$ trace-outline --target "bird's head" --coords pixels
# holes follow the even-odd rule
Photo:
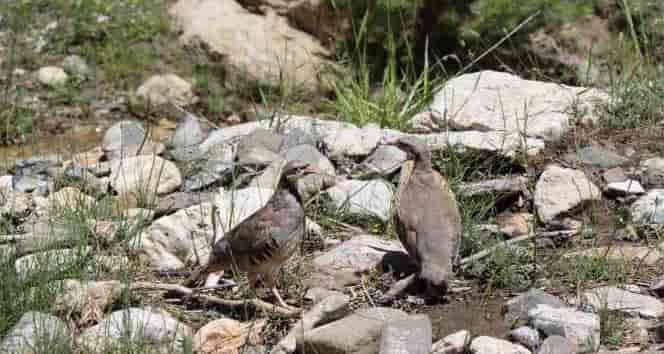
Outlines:
[[[403,137],[388,145],[395,146],[406,153],[408,160],[413,160],[417,163],[430,163],[431,158],[431,154],[425,143],[419,139],[412,137]]]

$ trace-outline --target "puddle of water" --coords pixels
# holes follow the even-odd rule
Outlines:
[[[468,330],[473,337],[483,335],[492,336],[498,338],[504,338],[509,331],[509,327],[504,323],[501,311],[504,300],[498,296],[498,298],[482,299],[479,298],[453,302],[433,308],[428,313],[432,321],[433,337],[439,339],[461,330]]]
[[[15,160],[40,155],[56,153],[60,153],[65,160],[75,153],[86,151],[101,145],[104,133],[107,127],[100,125],[77,126],[69,132],[59,135],[51,135],[36,137],[18,145],[0,147],[0,165],[7,166],[11,165]],[[175,124],[164,119],[157,125],[152,127],[150,131],[152,141],[159,142],[164,142],[166,138],[170,136],[175,128]]]

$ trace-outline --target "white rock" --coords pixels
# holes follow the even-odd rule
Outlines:
[[[650,186],[664,187],[664,158],[660,157],[656,157],[645,160],[641,163],[640,168],[645,170],[645,174],[646,184]]]
[[[50,273],[57,272],[62,272],[70,267],[84,256],[89,251],[87,248],[80,251],[69,249],[60,249],[47,251],[28,255],[20,258],[15,261],[15,267],[17,276],[20,280],[24,280],[33,273],[37,272],[41,273],[46,272]]]
[[[653,189],[633,203],[630,209],[632,218],[632,221],[638,224],[660,224],[664,223],[664,189]]]
[[[664,316],[664,304],[659,300],[651,296],[643,295],[609,286],[589,290],[584,293],[589,304],[597,311],[603,310],[618,311],[631,316],[640,316],[647,319],[655,319]]]
[[[394,146],[384,145],[379,147],[361,164],[366,170],[383,175],[388,175],[398,170],[407,159],[406,153]]]
[[[174,74],[167,74],[165,75],[157,75],[151,77],[136,90],[136,95],[147,101],[151,104],[158,105],[162,105],[170,103],[174,103],[181,106],[184,106],[195,103],[197,99],[192,90],[192,85],[186,81]]]
[[[94,206],[95,202],[94,198],[83,193],[79,189],[72,187],[65,187],[48,196],[48,202],[51,207],[56,208],[55,211],[59,211],[63,209],[72,208],[78,208],[89,209]]]
[[[600,320],[598,315],[578,311],[572,308],[554,308],[547,305],[539,305],[527,313],[533,326],[547,336],[551,336],[556,335],[564,337],[583,351],[590,351],[594,352],[598,350],[600,343]]]
[[[50,66],[39,68],[38,74],[38,78],[39,82],[47,86],[58,86],[63,85],[68,81],[68,76],[62,68]]]
[[[302,318],[294,325],[286,336],[272,349],[271,354],[286,353],[294,353],[296,349],[297,339],[302,340],[302,334],[316,327],[341,318],[348,314],[350,307],[349,308],[350,299],[347,295],[341,294],[333,294],[315,305],[312,309],[305,313]]]
[[[510,336],[513,340],[519,343],[529,349],[534,350],[538,348],[541,342],[540,336],[538,331],[530,327],[522,326],[511,331]]]
[[[391,215],[393,196],[393,188],[386,182],[382,180],[358,181],[360,180],[349,180],[338,183],[324,192],[330,196],[334,205],[338,210],[358,215],[375,216],[384,221],[388,221]]]
[[[0,344],[0,353],[24,354],[39,353],[45,353],[49,352],[55,348],[62,350],[71,347],[72,337],[66,323],[57,317],[37,312],[26,312],[12,328],[7,333],[5,337]]]
[[[608,183],[607,190],[610,194],[623,196],[626,195],[641,194],[645,193],[645,190],[638,181],[632,180],[626,180],[628,181]]]
[[[462,354],[466,352],[465,350],[470,342],[470,332],[466,330],[461,330],[445,337],[432,345],[432,354]]]
[[[272,11],[262,15],[251,13],[238,2],[234,1],[200,0],[195,2],[180,0],[171,7],[170,12],[182,31],[181,40],[186,43],[201,41],[213,52],[222,56],[226,64],[232,67],[232,71],[254,80],[277,83],[280,78],[290,83],[312,88],[317,87],[322,67],[333,64],[324,58],[330,54],[315,38],[290,26],[287,19]]]
[[[298,346],[303,347],[305,353],[378,353],[379,347],[378,341],[384,325],[391,322],[408,319],[408,315],[404,312],[396,309],[380,307],[372,307],[358,310],[352,315],[305,332],[303,337],[298,339]]]
[[[212,233],[211,215],[212,203],[201,203],[160,218],[156,220],[130,243],[134,252],[145,259],[150,265],[158,270],[172,270],[184,268],[187,263],[196,261],[196,253],[201,257],[201,263],[205,264],[209,256]]]
[[[447,113],[451,127],[467,130],[494,131],[506,131],[512,133],[522,133],[527,127],[526,136],[557,140],[568,131],[573,123],[573,111],[581,112],[583,120],[596,121],[600,115],[595,110],[595,104],[608,102],[609,95],[603,91],[581,87],[573,87],[554,83],[526,80],[508,73],[487,70],[469,74],[465,74],[447,81],[435,97],[431,107],[435,114]]]
[[[182,350],[185,338],[192,336],[192,331],[188,326],[178,321],[166,312],[155,308],[148,307],[146,308],[131,308],[114,312],[98,324],[85,330],[78,339],[82,347],[93,350],[98,353],[104,353],[106,346],[115,342],[120,338],[128,338],[133,341],[144,341],[159,348],[167,348],[177,352]]]
[[[518,344],[513,344],[508,341],[486,336],[481,336],[476,338],[471,342],[470,351],[475,354],[530,354],[530,351],[524,347]]]
[[[174,191],[180,187],[182,183],[182,178],[179,170],[175,164],[158,156],[141,155],[113,161],[111,165],[111,172],[110,183],[113,189],[120,194],[134,194],[140,196],[150,196],[156,194],[160,195],[169,193]]]
[[[540,218],[543,222],[548,223],[552,221],[559,215],[570,211],[586,202],[601,199],[601,193],[598,187],[586,177],[582,171],[565,168],[555,165],[549,165],[540,177],[536,185],[534,197],[534,203]]]

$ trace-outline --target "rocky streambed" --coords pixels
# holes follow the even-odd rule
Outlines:
[[[23,313],[1,341],[0,351],[19,351],[37,345],[71,345],[85,352],[105,352],[128,337],[157,352],[182,352],[191,347],[202,353],[292,353],[299,349],[319,353],[463,353],[569,353],[616,349],[660,348],[662,315],[661,226],[664,222],[664,156],[656,145],[601,144],[587,137],[600,118],[599,108],[609,100],[605,92],[524,80],[508,74],[489,71],[465,75],[447,82],[428,110],[414,117],[407,132],[279,113],[271,118],[223,127],[210,127],[203,119],[181,109],[178,124],[160,130],[126,117],[99,132],[78,151],[36,155],[15,161],[8,175],[0,177],[6,234],[0,237],[0,250],[15,282],[29,289],[53,286],[58,292],[49,311]],[[462,266],[445,303],[426,304],[415,288],[388,307],[374,302],[397,279],[413,271],[401,244],[394,237],[390,219],[398,168],[405,160],[405,153],[387,144],[405,135],[417,136],[436,152],[434,164],[452,181],[464,215],[464,241]],[[281,272],[279,284],[288,302],[304,309],[297,317],[267,309],[245,300],[269,297],[249,290],[242,276],[235,277],[237,286],[191,294],[177,286],[187,272],[206,262],[212,243],[268,201],[285,161],[304,160],[318,170],[296,181],[298,193],[307,201],[307,236],[301,249]],[[136,94],[156,102],[193,104],[187,85],[170,76],[150,79]],[[182,89],[165,91],[158,87],[176,85]]]

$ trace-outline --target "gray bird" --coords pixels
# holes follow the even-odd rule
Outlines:
[[[438,297],[446,292],[450,279],[453,275],[453,265],[457,258],[462,228],[460,214],[455,195],[449,188],[447,180],[432,168],[430,152],[424,144],[412,138],[402,138],[393,144],[408,154],[408,159],[401,171],[396,200],[396,211],[394,218],[397,234],[408,253],[418,266],[419,271],[394,285],[381,301],[387,302],[407,288],[415,279],[416,274],[425,282],[428,295]]]
[[[309,166],[299,161],[292,161],[284,165],[276,191],[264,207],[260,209],[239,224],[221,239],[215,243],[207,265],[195,273],[187,280],[186,284],[195,283],[206,275],[215,273],[220,277],[223,272],[229,269],[247,273],[250,287],[254,288],[261,284],[270,288],[280,306],[291,308],[283,299],[276,287],[275,277],[283,264],[295,253],[303,238],[305,231],[305,214],[302,206],[297,198],[297,193],[292,193],[293,184],[288,181],[306,170]]]

